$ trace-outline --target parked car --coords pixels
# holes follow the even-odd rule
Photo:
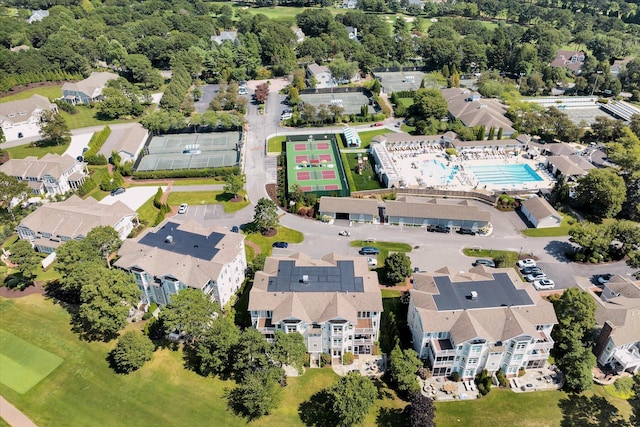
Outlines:
[[[599,283],[604,285],[605,284],[609,282],[614,275],[612,274],[602,274],[604,275],[600,275],[597,280],[598,282]]]
[[[520,268],[531,267],[536,267],[537,264],[536,264],[535,260],[531,259],[522,259],[517,262],[517,266]]]
[[[78,162],[84,162],[84,158],[81,154],[80,156],[77,156],[76,159]]]
[[[381,122],[377,122],[379,123],[375,123],[370,126],[372,127],[381,127],[385,125]]]
[[[370,267],[378,266],[377,265],[377,259],[375,258],[367,258],[367,262]]]
[[[365,246],[360,249],[359,252],[362,255],[377,255],[381,252],[380,251],[378,248],[369,246]]]
[[[458,235],[459,234],[468,235],[476,235],[476,232],[471,229],[463,228],[461,228],[457,230]]]
[[[526,276],[526,275],[540,273],[544,272],[542,270],[542,269],[536,266],[537,267],[526,267],[521,270],[521,273]]]
[[[187,212],[188,208],[188,204],[184,203],[180,205],[178,209],[178,214],[185,214]]]
[[[125,193],[125,191],[126,191],[124,187],[119,187],[111,191],[111,196],[116,196]]]
[[[287,242],[277,241],[272,244],[272,247],[277,248],[288,248],[288,244]]]
[[[529,282],[533,282],[545,279],[549,279],[548,278],[544,273],[540,272],[541,273],[533,273],[525,276],[525,280]]]
[[[348,236],[346,237],[350,236],[350,232],[347,230],[343,230],[338,233],[341,236]]]
[[[473,266],[484,265],[490,267],[495,268],[495,263],[493,260],[487,259],[476,259],[472,264]]]
[[[538,290],[550,290],[555,288],[555,284],[553,280],[549,279],[540,279],[542,280],[537,280],[533,282],[534,287]]]
[[[238,233],[240,232],[238,231],[240,231],[238,226],[232,226],[231,231],[231,232]]]
[[[448,233],[452,232],[451,231],[450,227],[446,226],[436,225],[432,225],[428,226],[427,230],[431,232]]]

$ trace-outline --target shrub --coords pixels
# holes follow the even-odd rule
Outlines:
[[[461,378],[460,379],[460,374],[456,371],[454,371],[451,375],[451,380],[455,382],[459,382]]]
[[[447,148],[445,151],[447,155],[452,156],[452,155],[455,156],[457,155],[457,150],[454,148]]]
[[[93,134],[88,144],[88,150],[84,153],[85,160],[90,157],[98,155],[100,149],[106,141],[111,133],[111,130],[109,126],[105,126],[101,131]],[[102,157],[106,159],[102,154]]]
[[[614,386],[615,389],[618,393],[626,395],[630,395],[633,389],[634,381],[632,377],[621,377],[615,381]]]
[[[331,355],[327,353],[323,353],[321,356],[321,361],[320,359],[321,365],[321,367],[325,365],[331,364]]]
[[[508,379],[507,378],[504,373],[500,370],[496,373],[496,375],[497,379],[501,387],[508,387],[509,385]]]
[[[152,317],[152,313],[148,312],[147,312],[142,316],[142,320],[147,320],[151,318]]]
[[[507,267],[508,258],[505,254],[501,254],[495,257],[494,258],[495,266],[498,268],[503,268]]]
[[[310,367],[310,355],[309,353],[305,353],[303,356],[303,366],[306,367]]]
[[[307,209],[305,207],[301,207],[298,211],[298,215],[302,216],[306,216],[307,214]]]
[[[92,191],[98,186],[96,182],[91,178],[89,178],[85,180],[85,181],[82,185],[78,190],[77,192],[79,196],[83,197],[90,193]]]
[[[85,162],[86,162],[90,165],[106,165],[108,162],[105,156],[101,154],[96,154],[98,155],[85,155],[84,158]]]
[[[353,353],[349,352],[345,352],[342,358],[342,363],[345,365],[350,365],[352,364],[354,360],[354,356]]]
[[[489,393],[491,388],[492,383],[492,379],[489,375],[486,369],[480,373],[476,375],[475,380],[476,385],[477,383],[478,390],[483,396]]]
[[[424,380],[431,378],[431,371],[427,368],[423,367],[418,369],[417,373],[420,378]]]
[[[59,109],[70,114],[76,114],[78,111],[76,107],[72,104],[68,102],[61,100],[55,100],[54,102]]]
[[[199,169],[185,169],[169,170],[147,171],[137,171],[132,174],[135,179],[151,179],[176,178],[209,177],[224,180],[231,175],[240,175],[240,166],[230,166],[228,167],[209,168]]]
[[[120,338],[116,347],[111,353],[111,357],[115,370],[122,373],[128,373],[136,370],[143,366],[143,364],[151,359],[154,349],[154,345],[149,338],[138,331],[130,331],[123,334]]]
[[[525,375],[526,371],[523,367],[519,368],[518,373],[518,377],[521,377]]]

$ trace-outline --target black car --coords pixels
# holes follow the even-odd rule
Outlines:
[[[111,191],[111,196],[116,196],[120,194],[122,194],[126,191],[124,187],[119,187]]]
[[[288,244],[287,242],[277,241],[272,244],[272,247],[277,248],[288,248]]]
[[[231,228],[231,232],[238,233],[240,232],[238,231],[240,231],[238,226],[234,226]]]
[[[447,226],[444,226],[439,225],[435,226],[432,226],[432,227],[429,231],[441,233],[449,233],[451,232],[451,228]]]
[[[476,235],[477,233],[471,229],[463,228],[461,228],[457,230],[458,235],[459,234],[468,235]]]
[[[485,259],[476,259],[472,264],[473,266],[484,265],[488,267],[495,268],[495,263],[493,260]]]

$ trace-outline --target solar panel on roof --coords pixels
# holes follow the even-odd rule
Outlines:
[[[158,231],[147,233],[139,242],[140,244],[161,249],[183,255],[188,255],[198,259],[209,260],[213,259],[219,250],[216,247],[220,241],[224,238],[224,234],[215,232],[205,235],[179,230],[179,224],[173,222],[169,222]],[[173,239],[166,239],[169,235]]]
[[[295,266],[295,261],[284,260],[280,261],[277,276],[271,278],[267,287],[267,292],[364,292],[364,287],[363,278],[354,276],[354,270],[353,261],[338,261],[336,266]],[[303,276],[308,276],[308,283],[303,282]]]

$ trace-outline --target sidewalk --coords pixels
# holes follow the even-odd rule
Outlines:
[[[6,421],[10,425],[14,427],[38,427],[35,423],[10,403],[0,396],[0,417]]]

